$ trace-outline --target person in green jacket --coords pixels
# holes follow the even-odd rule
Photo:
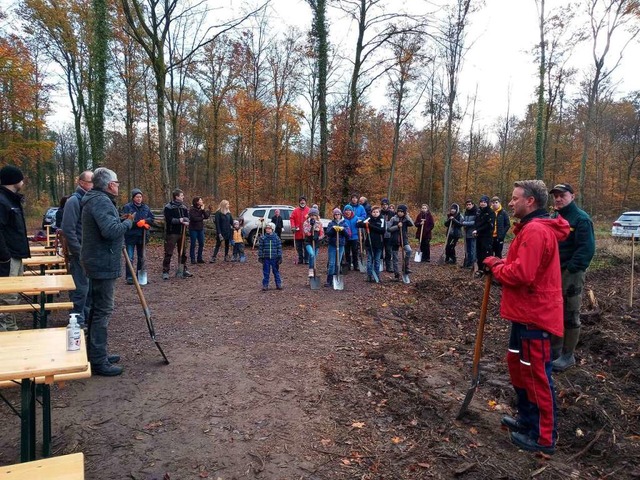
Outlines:
[[[574,353],[580,336],[580,310],[586,273],[595,252],[595,238],[593,224],[589,215],[575,204],[575,194],[571,185],[564,183],[554,186],[550,191],[554,198],[554,208],[557,213],[570,223],[570,234],[566,240],[559,242],[559,252],[561,268],[564,310],[564,337],[553,337],[552,342],[552,370],[561,372],[576,364]]]

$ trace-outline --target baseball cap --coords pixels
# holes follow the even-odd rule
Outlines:
[[[574,193],[572,186],[566,183],[562,184],[557,184],[551,189],[549,193],[551,194],[556,193],[561,193],[568,192],[572,194]]]

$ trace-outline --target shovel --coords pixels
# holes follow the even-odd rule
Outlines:
[[[408,284],[410,283],[410,279],[408,274],[406,272],[405,255],[403,239],[402,232],[403,227],[400,227],[399,229],[400,247],[401,251],[402,267],[402,279],[403,283]]]
[[[424,219],[421,227],[419,239],[419,244],[418,249],[415,254],[414,257],[414,261],[417,263],[422,262],[422,253],[421,249],[422,243],[422,237],[424,230]]]
[[[363,244],[362,239],[363,233],[361,228],[359,234],[360,245],[360,249],[358,253],[358,266],[360,273],[366,273],[367,271],[366,263],[364,262],[363,255]]]
[[[180,243],[180,247],[178,251],[178,262],[179,262],[177,271],[176,272],[176,277],[184,277],[185,263],[182,262],[183,255],[182,254],[184,250],[185,246],[186,236],[186,225],[182,225],[182,233]]]
[[[343,276],[339,274],[340,270],[339,240],[340,233],[338,230],[336,233],[336,256],[335,271],[333,277],[333,290],[344,290],[344,281]]]
[[[445,241],[444,249],[439,259],[439,264],[443,264],[445,259],[446,251],[451,230],[451,227],[453,220],[451,220],[448,228],[447,229],[447,233]]]
[[[169,361],[155,337],[155,331],[150,312],[149,308],[147,304],[140,285],[136,276],[134,274],[133,279],[134,283],[145,317],[149,333],[151,338],[154,342],[156,346],[161,354],[166,364],[169,364]],[[132,265],[127,253],[125,245],[123,248],[123,255],[130,271],[134,271]]]
[[[317,256],[315,246],[315,239],[313,239],[312,243],[312,247],[314,255],[313,277],[310,277],[309,279],[311,290],[319,290],[321,287],[320,280],[316,275],[316,270]],[[313,231],[312,234],[313,236]]]
[[[472,369],[472,380],[471,385],[467,392],[464,400],[456,419],[460,419],[464,414],[473,397],[479,383],[479,363],[481,355],[484,330],[488,307],[492,278],[491,273],[486,273],[484,291],[479,322],[478,324],[474,350],[473,364]]]
[[[141,269],[137,273],[138,281],[140,285],[147,285],[148,281],[148,278],[146,266],[146,229],[143,228],[142,237],[142,250]]]

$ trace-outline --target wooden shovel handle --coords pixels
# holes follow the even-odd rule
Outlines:
[[[487,314],[491,288],[492,278],[491,273],[486,273],[485,278],[485,283],[482,303],[479,322],[477,330],[473,361],[472,374],[474,381],[476,381],[479,373],[479,362],[481,357],[483,340],[484,330]]]

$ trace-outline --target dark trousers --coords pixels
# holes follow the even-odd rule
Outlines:
[[[274,280],[275,278],[276,287],[281,287],[281,279],[279,271],[279,266],[276,259],[263,259],[263,279],[262,284],[265,288],[269,286],[270,273],[273,272]]]
[[[386,237],[383,242],[384,258],[385,269],[388,271],[392,271],[392,239],[390,238],[386,239]]]
[[[495,256],[502,259],[502,255],[504,243],[504,239],[500,240],[498,237],[494,237],[492,241],[492,252],[493,256]]]
[[[423,236],[423,237],[420,243],[419,250],[421,251],[422,255],[422,262],[426,262],[430,261],[430,239]]]
[[[216,258],[222,242],[224,242],[225,254],[225,259],[227,256],[228,258],[230,241],[226,238],[220,239],[220,236],[216,236],[216,244],[213,253],[213,258]]]
[[[132,265],[134,264],[134,254],[137,253],[137,271],[143,270],[143,247],[142,243],[139,244],[127,244],[126,247],[127,253]],[[131,272],[127,265],[126,272],[127,279],[132,279],[135,272]]]
[[[89,315],[91,304],[91,299],[89,286],[90,282],[85,273],[81,265],[78,257],[71,255],[69,258],[69,264],[70,274],[72,275],[76,288],[75,290],[69,292],[69,299],[74,305],[71,313],[78,313],[78,323],[81,324],[86,323]]]
[[[205,240],[204,230],[189,230],[190,238],[190,259],[192,262],[196,261],[195,250],[196,246],[196,242],[198,243],[197,260],[202,262],[203,258],[202,258]]]
[[[295,239],[296,250],[298,255],[298,263],[300,264],[309,262],[309,257],[307,252],[305,248],[305,243],[303,239]]]
[[[484,269],[483,260],[491,255],[492,251],[492,237],[477,237],[477,262],[479,271]]]
[[[169,273],[170,270],[171,260],[173,254],[173,250],[177,247],[178,255],[180,258],[180,263],[186,264],[187,259],[186,252],[186,248],[181,252],[182,247],[181,243],[182,235],[180,234],[167,234],[165,238],[164,249],[163,273]]]
[[[241,242],[235,242],[233,246],[233,258],[235,259],[239,259],[245,256],[244,251],[244,244]]]
[[[353,240],[347,240],[345,248],[345,264],[348,266],[353,266],[353,270],[357,270],[358,268],[359,241],[357,239]]]
[[[452,263],[456,263],[456,246],[459,239],[455,237],[449,236],[445,248],[445,253],[446,259]]]
[[[533,440],[544,446],[554,446],[557,438],[557,426],[555,392],[551,372],[551,348],[550,335],[547,331],[529,329],[526,325],[514,322],[511,326],[511,331],[507,356],[508,368],[512,384],[517,395],[518,417],[521,423],[529,429],[528,434]]]
[[[90,279],[90,292],[92,300],[92,304],[89,316],[89,332],[88,355],[90,363],[95,367],[101,367],[107,365],[108,324],[114,307],[115,289],[116,279]]]

